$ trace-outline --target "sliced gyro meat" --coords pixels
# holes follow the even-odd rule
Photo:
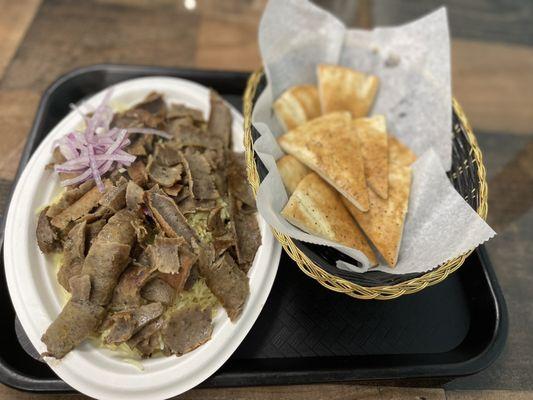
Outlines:
[[[237,241],[235,236],[232,231],[227,230],[223,235],[214,237],[213,240],[213,246],[215,253],[215,257],[218,257],[224,253],[225,251],[235,247],[237,245]],[[240,268],[246,271],[248,269]]]
[[[107,223],[99,233],[93,245],[100,243],[111,243],[124,244],[131,247],[135,239],[134,230],[132,224],[140,218],[137,215],[129,210],[123,209],[116,213]]]
[[[128,182],[126,188],[125,199],[127,208],[133,211],[138,211],[143,203],[144,201],[144,190],[137,184],[133,180]]]
[[[123,182],[118,185],[113,187],[106,191],[99,201],[100,206],[104,207],[110,210],[114,213],[122,209],[126,206],[126,201],[125,197],[126,193],[127,182]]]
[[[103,219],[99,219],[86,225],[85,246],[85,253],[87,253],[92,244],[96,238],[98,234],[106,224],[108,222],[107,221]]]
[[[153,138],[147,136],[139,135],[132,135],[138,137],[132,140],[132,144],[129,145],[126,150],[128,153],[138,157],[142,157],[147,156],[150,152],[152,145]]]
[[[225,166],[226,162],[226,150],[221,147],[219,147],[212,149],[208,149],[203,152],[203,154],[206,159],[211,167],[212,170],[215,171]],[[226,171],[221,171],[224,176]]]
[[[121,113],[115,115],[112,124],[114,127],[121,128],[141,128],[145,127],[150,128],[160,128],[162,124],[164,124],[164,115],[156,115],[152,114],[146,110],[139,108],[133,108]],[[150,135],[145,137],[151,137]]]
[[[155,268],[138,264],[132,264],[123,272],[117,285],[114,290],[113,297],[111,303],[110,309],[117,310],[139,306],[142,302],[141,291],[144,285],[152,278]]]
[[[163,346],[160,332],[153,333],[154,334],[138,343],[135,347],[136,350],[140,352],[143,357],[148,357],[161,350],[165,350]]]
[[[193,180],[189,164],[183,153],[180,153],[182,157],[181,165],[183,166],[184,172],[181,183],[184,185],[184,190],[182,190],[179,196],[178,195],[176,201],[180,201],[188,197],[194,198],[193,190],[192,188],[193,184]]]
[[[182,154],[179,146],[176,141],[169,141],[165,142],[159,143],[155,146],[154,153],[154,157],[155,161],[161,165],[169,167],[177,165],[183,161],[183,154]]]
[[[162,317],[154,320],[147,324],[132,336],[128,341],[128,345],[132,348],[142,341],[147,339],[162,328],[164,324]]]
[[[193,214],[197,212],[209,212],[217,206],[216,200],[205,200],[195,199],[191,197],[186,197],[186,198],[178,202],[179,209],[184,215],[189,214]]]
[[[163,350],[164,346],[163,342],[162,342],[160,330],[164,324],[163,318],[161,317],[148,324],[131,337],[132,338],[127,342],[129,347],[137,349],[143,357],[149,357],[155,352]]]
[[[201,129],[197,126],[195,124],[193,120],[189,118],[178,118],[169,121],[167,128],[168,132],[173,136],[175,140],[179,143],[181,138],[186,137],[194,137],[202,134]]]
[[[193,239],[198,241],[199,239],[195,232],[190,226],[174,201],[169,197],[156,191],[152,191],[145,192],[145,200],[155,219],[167,236],[172,237],[184,237],[190,245]]]
[[[202,310],[197,306],[191,306],[175,310],[170,314],[161,332],[163,341],[166,347],[171,353],[179,356],[191,351],[206,342],[211,338],[213,327],[211,319],[211,309]]]
[[[244,153],[239,153],[231,152],[228,158],[228,164],[227,175],[229,192],[235,197],[254,210],[255,210],[256,206],[255,200],[249,183],[247,178],[246,165]]]
[[[177,183],[170,187],[163,187],[162,190],[168,195],[173,197],[177,197],[181,192],[184,187],[184,185],[180,183]]]
[[[211,167],[214,181],[216,187],[218,191],[221,196],[225,196],[228,190],[227,186],[227,175],[226,177],[227,169],[226,165],[227,163],[227,154],[231,152],[227,149],[220,146],[214,149],[207,149],[203,154],[206,159]]]
[[[40,249],[45,254],[60,250],[61,248],[61,242],[59,238],[59,233],[57,229],[50,224],[50,219],[47,215],[48,207],[42,210],[39,215],[36,232],[37,242]]]
[[[178,127],[174,127],[175,144],[181,149],[191,147],[202,149],[208,151],[222,149],[224,144],[220,138],[213,136],[199,130],[195,127],[183,126],[179,125]]]
[[[95,186],[94,180],[90,180],[83,183],[76,187],[72,187],[65,190],[58,200],[52,203],[48,208],[46,215],[50,218],[54,217],[59,214],[84,195]]]
[[[213,177],[211,173],[211,168],[205,157],[200,152],[187,148],[184,155],[189,165],[192,181],[188,183],[191,186],[194,198],[202,200],[213,200],[220,197],[218,192],[216,189]]]
[[[143,287],[141,290],[141,296],[146,300],[152,302],[158,302],[167,306],[172,303],[177,292],[175,288],[170,285],[162,279],[158,278],[154,278],[145,285]]]
[[[149,245],[146,250],[152,265],[161,272],[178,274],[180,270],[180,254],[179,250],[180,246],[186,245],[187,243],[184,238],[180,237],[174,238],[157,237],[154,242],[154,244]]]
[[[141,218],[132,222],[132,225],[135,231],[135,235],[137,240],[137,245],[142,248],[146,248],[146,243],[152,239],[153,233],[151,229],[149,232],[150,226],[145,223]]]
[[[160,164],[155,161],[154,157],[149,156],[147,166],[147,172],[150,179],[155,183],[163,187],[172,187],[176,182],[180,181],[183,171],[183,166],[180,164],[171,167]]]
[[[188,276],[183,287],[183,289],[187,291],[191,289],[198,280],[200,276],[198,271],[198,267],[196,264],[192,266]]]
[[[221,139],[223,144],[223,148],[228,149],[231,147],[231,134],[232,116],[230,110],[218,93],[210,90],[210,104],[211,106],[208,123],[208,132],[212,135]]]
[[[106,191],[99,201],[99,206],[94,213],[87,215],[86,219],[91,221],[102,218],[107,219],[117,212],[125,207],[125,195],[127,183],[125,182],[115,186],[113,186]]]
[[[71,291],[69,284],[71,278],[80,274],[85,258],[86,232],[87,223],[84,220],[83,222],[76,224],[69,232],[67,237],[64,242],[63,257],[62,263],[57,274],[58,281],[67,291]]]
[[[107,305],[111,299],[115,287],[121,274],[129,263],[129,254],[132,246],[135,240],[135,232],[132,223],[138,219],[135,213],[124,209],[115,214],[102,229],[89,250],[82,269],[82,273],[90,275],[92,284],[91,297],[91,301],[96,304]]]
[[[116,313],[110,317],[113,323],[105,339],[106,342],[115,344],[124,342],[130,339],[134,334],[145,326],[159,317],[163,313],[164,309],[163,305],[157,302],[148,304],[129,310]]]
[[[89,275],[78,275],[70,278],[69,283],[72,301],[81,302],[88,301],[90,297],[91,283]]]
[[[171,104],[168,109],[167,114],[167,119],[175,119],[188,118],[195,122],[204,122],[203,112],[201,110],[189,107],[182,104]]]
[[[146,251],[151,261],[151,265],[162,273],[178,274],[182,268],[190,269],[190,266],[196,261],[197,257],[190,248],[190,246],[183,237],[167,238],[161,236],[157,236],[154,241],[154,243],[149,245]]]
[[[145,164],[140,160],[135,160],[127,169],[128,174],[133,181],[139,186],[143,188],[145,187],[148,181],[148,175]]]
[[[58,359],[62,358],[75,347],[88,337],[90,333],[95,331],[100,324],[105,314],[105,308],[87,301],[79,302],[70,300],[65,306],[54,322],[48,328],[40,340],[47,345],[47,351],[43,353],[43,356],[50,356]]]
[[[198,258],[198,251],[199,247],[193,238],[194,252],[187,243],[185,245],[181,245],[178,251],[179,255],[179,269],[177,273],[173,272],[159,272],[157,276],[175,289],[178,294],[183,289],[187,280],[188,280],[191,269]],[[175,272],[176,265],[176,261],[172,264]],[[160,260],[159,263],[164,264]],[[153,260],[153,257],[149,258]],[[168,270],[171,271],[170,267]]]
[[[90,285],[91,281],[89,275],[83,275],[71,278],[72,296],[56,319],[48,328],[41,338],[42,342],[47,345],[47,351],[43,353],[43,356],[51,356],[59,359],[63,357],[70,351],[84,340],[91,332],[95,331],[100,324],[105,314],[105,308],[101,306],[91,303],[88,298],[91,289]]]
[[[166,116],[167,110],[166,104],[161,94],[155,92],[151,92],[151,93],[147,95],[145,99],[140,103],[134,106],[135,109],[139,109],[144,110],[151,114],[155,114],[159,115]]]
[[[237,257],[239,265],[244,271],[248,271],[255,257],[257,250],[261,244],[261,236],[256,215],[244,212],[235,208],[232,215],[237,239],[236,248]]]
[[[105,313],[105,307],[109,302],[119,277],[129,261],[129,252],[134,240],[134,231],[130,221],[137,217],[128,210],[121,210],[110,219],[97,236],[86,257],[82,268],[81,275],[88,275],[91,283],[90,296],[88,300],[82,301],[76,301],[76,296],[72,297],[57,318],[51,324],[41,339],[47,346],[46,355],[61,358],[91,334],[100,324]]]
[[[223,235],[226,231],[226,224],[224,216],[223,217],[224,207],[222,206],[218,206],[210,210],[207,221],[207,229],[215,236],[219,236]]]
[[[201,275],[205,277],[207,285],[224,307],[229,317],[233,322],[240,316],[249,293],[249,285],[247,276],[237,265],[229,254],[226,253],[213,264],[199,265]]]
[[[99,202],[103,195],[98,189],[97,187],[94,187],[61,212],[53,217],[51,220],[51,224],[61,230],[66,228],[70,222],[75,221],[89,214],[95,207],[99,205]],[[107,180],[104,183],[106,192],[112,187],[111,181]]]

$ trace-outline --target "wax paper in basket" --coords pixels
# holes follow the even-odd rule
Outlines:
[[[392,270],[381,260],[377,270],[398,274],[427,271],[474,248],[496,234],[477,214],[454,189],[445,173],[451,166],[452,130],[451,123],[452,117],[450,79],[450,45],[446,10],[441,8],[426,16],[402,26],[377,28],[371,31],[348,29],[330,13],[304,0],[271,0],[267,5],[259,28],[259,43],[268,83],[255,105],[252,121],[261,136],[253,146],[269,172],[259,187],[257,201],[259,212],[271,226],[297,240],[334,247],[359,261],[361,265],[338,262],[337,268],[363,273],[370,268],[368,259],[360,252],[306,233],[287,222],[280,213],[288,198],[274,161],[284,154],[274,138],[283,132],[272,111],[272,101],[290,86],[305,83],[316,83],[316,66],[321,63],[340,64],[380,77],[380,88],[371,114],[384,114],[387,119],[388,130],[411,148],[419,156],[413,167],[413,179],[407,216],[397,266]]]

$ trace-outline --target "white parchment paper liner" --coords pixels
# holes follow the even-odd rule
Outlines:
[[[383,114],[387,117],[388,131],[410,147],[419,157],[413,166],[413,179],[408,212],[397,266],[391,270],[381,259],[379,267],[372,269],[398,274],[425,272],[476,247],[496,234],[477,214],[454,189],[444,172],[451,167],[452,130],[451,123],[452,117],[450,79],[450,46],[446,10],[442,8],[416,21],[397,27],[377,28],[371,31],[348,29],[335,17],[305,0],[269,0],[260,24],[259,42],[268,84],[256,102],[252,121],[261,136],[253,146],[269,172],[259,187],[257,202],[259,211],[268,223],[279,231],[297,240],[334,247],[362,263],[362,267],[339,261],[337,267],[348,271],[363,272],[370,268],[368,259],[360,252],[303,232],[286,221],[280,214],[288,198],[275,163],[283,154],[274,138],[283,132],[271,109],[272,101],[290,86],[305,83],[316,83],[316,66],[321,63],[340,64],[380,77],[380,88],[372,114]]]

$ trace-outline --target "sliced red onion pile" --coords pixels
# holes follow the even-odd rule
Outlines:
[[[104,185],[102,181],[102,175],[115,168],[121,168],[129,166],[135,160],[135,156],[124,150],[132,142],[128,139],[129,134],[151,134],[170,139],[171,135],[163,131],[147,128],[134,128],[122,129],[110,127],[113,117],[113,110],[108,104],[113,90],[108,90],[102,102],[94,111],[90,117],[80,111],[76,106],[72,105],[73,109],[77,110],[82,116],[85,122],[85,129],[81,131],[76,130],[67,134],[54,142],[53,149],[58,148],[67,161],[60,164],[56,164],[53,169],[59,173],[76,173],[75,177],[61,181],[62,186],[76,185],[93,178],[100,192],[104,192]]]

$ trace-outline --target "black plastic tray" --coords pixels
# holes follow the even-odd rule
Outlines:
[[[394,380],[413,378],[445,381],[454,377],[476,373],[490,365],[503,349],[507,334],[507,313],[504,300],[485,250],[481,245],[458,271],[440,284],[415,294],[388,301],[361,301],[327,290],[300,272],[291,260],[283,253],[272,292],[259,318],[249,334],[228,362],[201,386],[232,386],[353,381]],[[69,112],[69,103],[76,102],[114,83],[136,77],[154,75],[174,76],[189,79],[214,88],[239,109],[247,78],[247,73],[189,70],[139,66],[98,65],[76,70],[58,79],[44,94],[22,156],[20,168],[25,166],[31,154],[53,126]],[[24,390],[40,392],[65,392],[73,390],[57,377],[47,365],[32,358],[22,349],[15,332],[15,314],[9,300],[4,274],[0,275],[0,301],[4,323],[0,351],[0,382]]]

